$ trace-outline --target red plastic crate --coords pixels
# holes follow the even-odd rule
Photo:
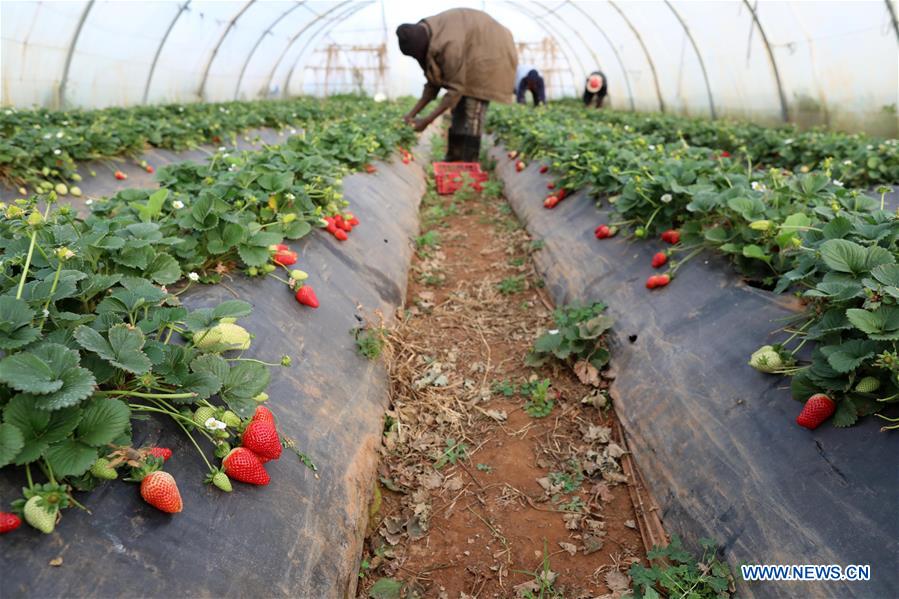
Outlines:
[[[488,174],[482,171],[479,163],[473,162],[434,162],[433,164],[438,194],[443,195],[447,195],[452,194],[457,191],[462,187],[464,179],[463,175],[467,174],[472,181],[473,179],[472,188],[477,191],[481,191],[481,185],[479,184],[488,180]]]

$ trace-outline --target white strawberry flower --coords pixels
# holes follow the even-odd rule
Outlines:
[[[61,154],[61,150],[59,149],[54,149],[53,152],[54,155],[59,155]]]
[[[673,199],[672,195],[667,193],[663,195],[662,195],[660,199],[661,202],[666,203],[670,203]]]
[[[753,190],[760,191],[764,191],[768,188],[762,183],[758,181],[752,181],[751,183],[751,187]]]
[[[297,129],[293,128],[290,130],[290,134],[292,135],[296,135],[297,133]]]
[[[195,272],[191,272],[187,275],[190,280],[195,282],[199,280],[199,275]]]
[[[788,145],[792,144],[795,140],[792,138],[788,138],[783,141],[784,145]]]
[[[85,204],[89,206],[90,205],[94,202],[93,201],[92,199],[87,199],[89,200],[86,200]]]
[[[10,115],[14,113],[13,112],[12,110],[6,110],[5,113],[6,115]]]
[[[223,156],[221,157],[226,158],[230,156],[230,154],[226,152],[221,155]]]
[[[648,148],[650,151],[654,151],[656,148],[656,146],[651,144],[651,145],[648,146]]]
[[[181,210],[184,206],[183,202],[179,200],[174,200],[172,203],[173,208],[177,210]]]
[[[52,137],[50,133],[48,133],[43,136],[43,139],[51,139],[51,137]]]
[[[850,160],[844,160],[843,163],[843,165],[851,165],[854,163]]]
[[[49,310],[45,309],[42,312],[44,318],[45,316],[45,318],[49,316]]]
[[[226,423],[222,422],[213,417],[209,417],[204,423],[205,428],[211,431],[219,430],[223,430],[227,427]]]
[[[61,131],[58,131],[56,135],[57,138],[62,138],[64,135],[65,134]]]
[[[226,151],[227,148],[223,146],[220,146],[218,149],[219,152],[223,152]]]
[[[844,187],[844,183],[840,181],[835,179],[834,181],[833,179],[833,184],[838,187]]]
[[[559,330],[557,329],[551,329],[553,330],[549,330],[548,333],[550,335],[555,335],[559,334]]]

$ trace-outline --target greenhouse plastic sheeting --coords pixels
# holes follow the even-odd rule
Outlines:
[[[557,305],[602,300],[616,319],[612,349],[615,378],[611,390],[639,467],[661,508],[666,529],[694,543],[703,536],[718,540],[733,568],[740,564],[871,564],[871,582],[742,582],[736,570],[740,597],[899,597],[896,557],[899,553],[899,482],[895,468],[899,435],[879,432],[877,419],[870,417],[851,429],[836,429],[828,423],[812,433],[794,424],[801,405],[791,399],[786,378],[759,373],[746,364],[752,351],[771,341],[771,334],[794,309],[783,297],[741,284],[724,259],[702,254],[684,265],[668,288],[649,292],[643,282],[654,272],[649,261],[662,242],[634,242],[622,237],[598,241],[592,231],[608,218],[583,191],[568,197],[552,211],[542,206],[549,175],[539,175],[536,162],[520,173],[497,147],[492,151],[507,197],[533,237],[546,243],[535,255],[537,267]]]
[[[204,307],[237,297],[253,304],[253,313],[241,321],[256,337],[248,355],[277,364],[283,353],[292,356],[293,367],[273,369],[269,393],[279,429],[319,466],[319,479],[287,449],[278,462],[269,463],[272,484],[259,488],[235,482],[233,494],[226,494],[202,483],[206,468],[194,449],[175,426],[155,419],[135,424],[134,446],[161,444],[175,451],[165,468],[177,478],[185,506],[183,513],[169,517],[141,501],[137,485],[119,482],[105,484],[89,494],[76,495],[93,513],[70,509],[52,536],[44,537],[29,527],[2,540],[2,597],[254,597],[342,597],[354,594],[387,397],[387,376],[381,364],[358,356],[351,330],[378,308],[388,319],[403,300],[411,251],[410,238],[417,234],[417,205],[425,189],[424,171],[415,163],[406,166],[398,160],[389,164],[377,163],[377,174],[349,176],[344,182],[344,193],[362,224],[342,243],[318,231],[291,245],[299,254],[298,265],[308,271],[322,306],[315,310],[300,306],[281,282],[236,276],[224,284],[191,288],[182,298],[190,308]],[[127,186],[108,177],[83,181],[85,195],[111,194],[116,187],[134,186],[142,175],[135,169]],[[0,478],[0,498],[11,500],[26,481],[6,471]],[[47,565],[53,558],[63,558],[60,568]],[[159,152],[145,156],[159,164]]]

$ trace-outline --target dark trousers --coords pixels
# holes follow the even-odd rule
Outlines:
[[[477,162],[479,159],[481,139],[483,132],[487,109],[490,102],[469,97],[462,97],[452,112],[452,120],[448,135],[448,144],[445,162]]]

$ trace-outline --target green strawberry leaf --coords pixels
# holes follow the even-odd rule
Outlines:
[[[40,335],[40,331],[30,325],[34,316],[34,311],[30,309],[25,301],[9,296],[0,296],[0,350],[12,350],[26,345],[37,339]]]
[[[284,236],[289,239],[294,240],[299,239],[311,232],[312,228],[311,224],[309,222],[302,220],[296,220],[284,227]]]
[[[75,330],[75,338],[82,347],[95,353],[105,360],[119,368],[135,374],[142,374],[150,370],[151,364],[150,360],[141,350],[144,344],[144,336],[140,329],[130,327],[124,324],[117,324],[108,330],[108,341],[99,333],[88,327],[82,325]]]
[[[203,399],[207,399],[219,391],[223,384],[221,379],[207,372],[193,372],[184,377],[183,382],[183,387],[184,391],[197,393],[196,397],[185,400],[174,400],[174,403],[193,403]]]
[[[90,446],[99,447],[110,443],[128,429],[131,412],[125,403],[117,399],[105,398],[98,398],[89,402],[84,406],[81,420],[77,428],[76,435],[79,441]]]
[[[33,402],[33,406],[38,409],[52,411],[76,405],[92,394],[96,385],[96,381],[91,371],[81,367],[75,367],[67,370],[61,377],[63,384],[60,389],[51,393],[38,395],[23,393],[19,396],[27,398]]]
[[[404,590],[405,586],[403,582],[390,578],[380,578],[369,588],[368,597],[371,599],[402,599],[405,594]]]
[[[237,318],[244,317],[250,314],[252,310],[252,306],[247,302],[240,300],[228,300],[221,303],[214,308],[212,313],[214,319],[229,318]]]
[[[877,343],[873,341],[853,339],[834,346],[826,346],[820,348],[821,353],[827,357],[828,362],[833,369],[840,373],[847,373],[851,372],[857,368],[867,360],[875,355],[878,347]]]
[[[254,362],[240,362],[232,367],[224,379],[222,388],[220,392],[220,398],[234,411],[243,418],[252,415],[255,405],[254,397],[266,389],[271,375],[266,367]]]
[[[179,263],[174,258],[167,254],[158,253],[155,258],[145,273],[148,276],[154,281],[161,284],[166,285],[174,283],[181,278],[181,269]]]
[[[22,449],[25,443],[23,434],[15,425],[8,423],[4,423],[0,425],[0,468],[1,468],[11,463]]]
[[[51,343],[44,343],[30,352],[20,352],[7,357],[0,361],[0,382],[4,382],[16,390],[38,394],[46,394],[59,390],[63,385],[62,376],[68,370],[78,365],[78,353],[62,345]]]
[[[871,339],[882,340],[899,340],[899,306],[883,306],[871,312],[863,309],[847,309],[846,315],[850,322],[857,328],[868,335]]]
[[[73,439],[68,439],[52,445],[44,451],[44,456],[56,477],[79,476],[85,473],[99,457],[96,449]]]
[[[879,282],[884,285],[894,287],[899,287],[899,265],[895,264],[884,264],[876,267],[871,270],[871,275]]]
[[[82,413],[79,408],[68,408],[51,412],[33,409],[33,402],[26,397],[20,395],[13,398],[5,407],[3,413],[3,421],[14,426],[22,433],[24,444],[21,450],[15,458],[15,464],[20,465],[31,462],[41,457],[44,451],[48,445],[65,439],[78,426]]]
[[[771,258],[765,251],[764,249],[759,246],[754,244],[743,246],[742,253],[744,257],[761,260],[766,262],[770,262]]]
[[[835,427],[844,428],[854,425],[858,419],[858,412],[851,398],[846,397],[839,402],[838,402],[836,411],[833,417],[832,423]]]
[[[257,267],[265,265],[270,259],[270,252],[268,247],[241,244],[238,248],[238,254],[243,262],[248,266],[255,266]]]
[[[871,268],[867,266],[867,253],[866,248],[854,242],[842,239],[831,239],[821,244],[820,249],[821,256],[827,266],[835,271],[856,274],[865,272]]]
[[[205,354],[196,358],[190,363],[190,367],[193,372],[210,374],[221,381],[226,379],[230,370],[230,366],[226,360],[220,356],[215,354]]]

